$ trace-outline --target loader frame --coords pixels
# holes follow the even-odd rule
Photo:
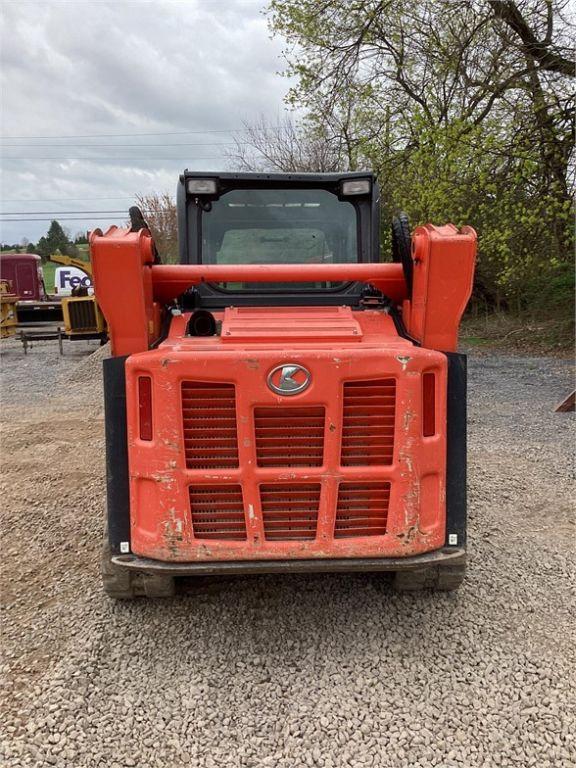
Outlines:
[[[469,227],[423,225],[408,236],[402,259],[395,263],[379,262],[379,191],[371,174],[318,175],[200,174],[184,173],[177,190],[181,265],[162,264],[144,221],[130,229],[95,230],[90,237],[96,295],[109,327],[113,357],[104,361],[107,489],[107,538],[102,566],[107,593],[115,597],[171,595],[175,577],[221,574],[347,571],[392,571],[398,589],[458,587],[466,563],[466,356],[456,352],[459,323],[472,290],[477,234]],[[211,212],[211,201],[232,189],[321,188],[339,196],[344,180],[370,180],[370,193],[354,201],[359,233],[357,262],[259,263],[202,263],[202,216]],[[289,472],[259,463],[255,411],[289,410],[295,402],[298,411],[322,402],[321,460]],[[371,393],[382,380],[392,394],[370,394],[383,400],[379,413],[393,407],[390,458],[347,465],[343,447],[347,439],[344,424],[346,382],[368,385]],[[312,487],[319,489],[316,533],[299,538],[298,522],[276,541],[266,528],[262,488],[271,488],[277,505],[288,482],[303,493]],[[237,464],[210,464],[209,455],[227,455],[220,438],[211,445],[188,419],[205,419],[204,411],[194,417],[188,387],[200,386],[201,409],[216,407],[211,385],[232,388],[233,428],[238,451]],[[360,482],[373,505],[375,487],[383,487],[388,521],[378,533],[353,530],[338,536],[337,522],[341,487],[353,494]],[[305,363],[314,380],[309,393],[294,400],[280,391],[272,398],[270,378],[281,362]],[[217,530],[202,495],[200,517],[194,520],[193,492],[220,494],[221,487],[240,489],[239,501],[223,501]],[[198,340],[189,328],[195,312],[213,311],[211,339]],[[212,253],[219,250],[226,224],[243,220],[236,213],[218,223]],[[343,526],[352,526],[358,501],[343,501]],[[213,189],[203,196],[189,194],[189,179],[215,181],[218,186],[198,184],[195,189]],[[233,515],[239,504],[244,534],[230,537]],[[434,380],[431,405],[425,406],[424,376]],[[249,208],[260,208],[260,199],[248,198],[244,227],[252,227]],[[312,288],[274,293],[274,286],[300,283]],[[426,407],[435,408],[435,428],[425,431]],[[372,417],[374,402],[351,406]],[[206,544],[201,536],[206,515],[210,526]],[[240,287],[227,294],[218,286],[229,283]],[[350,219],[345,226],[333,232],[355,232]],[[359,507],[370,522],[374,507]],[[315,289],[320,284],[341,286],[324,292]]]

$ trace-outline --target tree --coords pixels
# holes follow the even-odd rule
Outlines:
[[[157,250],[163,263],[177,263],[179,258],[178,241],[177,215],[175,202],[169,194],[161,195],[137,195],[136,200],[138,205],[141,209],[154,239]]]
[[[329,141],[346,144],[346,168],[371,167],[377,172],[382,190],[384,234],[393,211],[404,207],[416,224],[428,219],[472,223],[479,231],[479,283],[489,303],[507,302],[519,307],[528,300],[528,284],[553,285],[556,273],[568,274],[562,265],[573,261],[573,231],[571,221],[574,182],[570,163],[574,153],[574,96],[570,81],[574,73],[570,24],[566,17],[567,0],[521,0],[514,2],[445,0],[271,0],[271,30],[285,36],[289,46],[287,74],[297,79],[288,95],[288,103],[306,110],[306,130],[299,135],[304,142],[315,129]]]
[[[58,250],[63,254],[67,254],[69,250],[70,242],[68,235],[57,220],[53,220],[50,225],[47,234],[38,241],[37,249],[39,254],[44,262],[48,261],[51,254]]]
[[[544,36],[538,34],[537,24],[532,24],[528,16],[530,12],[527,3],[520,4],[509,0],[489,0],[489,4],[497,18],[503,21],[519,38],[519,45],[526,58],[534,63],[539,69],[574,77],[576,73],[576,65],[573,56],[564,53],[564,49],[569,51],[568,46],[561,47],[554,43],[553,39],[555,12],[560,12],[562,5],[548,0],[532,9],[534,15],[540,11],[544,11],[546,27]]]
[[[275,124],[270,123],[263,116],[254,124],[245,123],[242,138],[235,140],[235,148],[228,153],[228,157],[236,167],[242,170],[253,170],[291,172],[328,172],[342,169],[346,164],[346,160],[337,141],[331,140],[327,134],[318,130],[315,126],[297,124],[287,116]]]

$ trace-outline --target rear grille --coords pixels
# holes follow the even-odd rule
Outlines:
[[[340,483],[334,533],[334,538],[342,538],[362,536],[376,536],[386,534],[386,529],[390,490],[390,483],[347,483]]]
[[[321,407],[264,407],[256,408],[254,413],[257,461],[258,467],[291,467],[322,466],[323,460],[325,409]]]
[[[198,539],[220,539],[245,541],[247,539],[241,485],[220,485],[218,486],[193,486],[189,487],[190,506],[194,536]]]
[[[393,459],[395,410],[396,383],[394,379],[382,379],[348,382],[344,384],[342,445],[341,462],[343,466],[384,465],[391,464]]]
[[[186,467],[190,469],[213,469],[238,467],[238,452],[236,418],[235,387],[231,384],[221,383],[183,381],[182,386],[182,404]]]
[[[94,301],[68,299],[67,302],[71,330],[77,331],[84,330],[97,330],[97,325],[96,310]]]
[[[269,484],[260,486],[260,496],[264,527],[265,539],[270,540],[295,540],[314,539],[316,534],[321,485],[318,483],[312,484]]]

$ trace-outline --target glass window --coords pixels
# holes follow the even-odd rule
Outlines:
[[[354,263],[358,261],[357,214],[355,206],[350,201],[342,201],[329,191],[321,189],[237,189],[226,193],[212,204],[211,209],[202,213],[202,262],[213,264],[285,264]],[[243,283],[220,285],[225,290],[280,291],[337,289],[341,284],[323,282],[299,284],[249,284]]]

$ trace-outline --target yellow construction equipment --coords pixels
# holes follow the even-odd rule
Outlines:
[[[7,280],[0,280],[0,338],[6,338],[15,335],[17,324],[17,314],[16,307],[18,300],[18,296],[12,292],[11,283]]]
[[[106,322],[98,304],[94,296],[74,296],[62,299],[62,307],[65,335],[97,335],[102,336],[106,334]]]
[[[62,309],[64,325],[64,334],[69,337],[79,338],[98,337],[104,338],[107,332],[106,321],[94,296],[88,296],[86,287],[73,288],[71,297],[62,298]],[[61,254],[58,252],[50,255],[50,261],[58,264],[75,267],[85,272],[88,276],[92,277],[92,267],[91,262]]]
[[[85,272],[88,276],[92,277],[92,266],[90,261],[64,255],[59,252],[56,252],[50,255],[50,261],[65,266],[71,266],[79,269]]]

